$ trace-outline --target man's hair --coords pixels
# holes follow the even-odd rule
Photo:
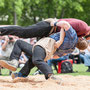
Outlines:
[[[78,39],[78,42],[76,47],[81,50],[83,50],[87,48],[88,47],[88,43],[85,39],[81,40],[83,39]]]

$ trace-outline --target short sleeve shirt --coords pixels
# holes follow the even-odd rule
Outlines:
[[[85,36],[89,30],[88,29],[88,25],[83,21],[78,19],[70,18],[68,19],[59,19],[59,21],[65,20],[66,21],[71,25],[76,32],[79,38],[80,37]],[[58,31],[59,31],[61,27],[58,27]]]
[[[62,44],[58,49],[57,51],[61,52],[60,53],[60,54],[63,53],[61,54],[67,53],[72,53],[75,48],[76,44],[77,44],[78,38],[75,30],[71,27],[70,28],[68,31],[65,31],[66,34],[65,35],[64,40]],[[60,39],[60,32],[56,33],[52,35],[50,35],[50,37],[57,41]],[[59,54],[59,56],[60,56],[60,55]],[[62,56],[63,55],[61,55],[61,56]]]

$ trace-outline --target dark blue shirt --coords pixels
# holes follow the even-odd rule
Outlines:
[[[76,31],[75,31],[71,26],[69,30],[65,31],[65,35],[63,43],[61,45],[58,49],[58,50],[62,50],[63,52],[61,53],[67,53],[68,51],[68,53],[72,52],[75,48],[76,45],[78,41],[78,39]],[[57,33],[50,35],[50,37],[57,41],[60,40],[60,32],[57,32]]]

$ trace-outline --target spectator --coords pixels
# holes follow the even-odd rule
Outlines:
[[[14,36],[3,36],[1,41],[1,45],[2,49],[1,52],[2,56],[0,58],[1,59],[9,60],[10,55],[14,46],[14,44],[16,40],[15,38],[14,40]]]
[[[78,60],[76,58],[77,62],[81,62],[85,64],[84,65],[88,67],[87,73],[88,72],[90,72],[90,40],[86,40],[88,41],[88,45],[87,49],[83,50],[80,50],[77,48],[76,47],[74,51],[71,55],[70,53],[70,58],[74,59],[74,61],[77,56]]]
[[[8,35],[10,36],[2,36],[1,45],[1,51],[0,60],[9,60],[10,55],[14,46],[14,44],[16,40],[14,37],[15,36]],[[11,75],[11,70],[10,73]]]
[[[84,50],[83,53],[80,54],[80,57],[83,62],[84,62],[85,66],[88,66],[88,70],[85,72],[90,72],[90,41],[88,41],[89,45],[88,45],[87,49]]]
[[[75,49],[69,56],[69,58],[73,59],[73,62],[78,61],[75,63],[79,64],[80,62],[80,55],[79,57],[80,52],[78,48],[75,47]]]
[[[69,59],[69,54],[66,55],[61,57],[60,57],[56,59],[51,59],[47,61],[48,65],[51,66],[52,66],[53,62],[54,63],[58,64],[56,63],[64,60]]]

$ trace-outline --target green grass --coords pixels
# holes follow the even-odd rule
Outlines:
[[[85,75],[90,76],[90,72],[86,72],[86,70],[89,68],[87,67],[83,64],[75,64],[74,63],[73,68],[74,73],[68,73],[63,75],[71,75],[75,76],[80,75]],[[62,74],[61,73],[61,75],[62,75]]]
[[[80,75],[85,75],[90,76],[90,72],[86,72],[86,70],[89,68],[84,66],[86,65],[82,64],[74,64],[73,67],[74,73],[61,74],[57,74],[56,70],[53,69],[54,74],[59,75],[71,75],[75,76]],[[2,72],[2,76],[8,76],[9,74],[9,70],[7,69],[2,69],[1,72]],[[30,75],[31,75],[35,72],[37,68],[36,67],[32,69]],[[17,72],[21,69],[19,67],[16,72]]]

